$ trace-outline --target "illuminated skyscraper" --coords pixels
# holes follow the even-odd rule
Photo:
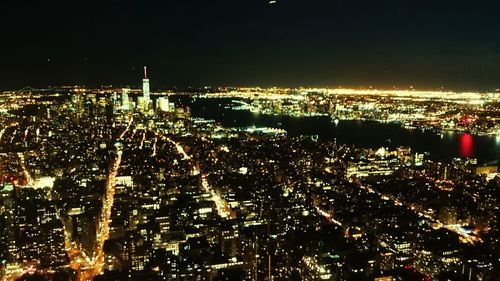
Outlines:
[[[129,110],[130,108],[129,97],[128,95],[129,89],[123,89],[122,92],[121,100],[122,104],[122,110]]]
[[[143,98],[146,105],[149,105],[150,99],[150,87],[149,80],[147,77],[147,68],[148,67],[144,66],[144,71],[143,88]]]
[[[4,186],[0,185],[0,263],[2,261],[15,262],[18,250],[16,244],[16,232],[17,228],[13,227],[15,224],[16,215],[15,217],[15,206],[13,190],[13,185],[9,183],[3,183]],[[0,277],[1,275],[1,263],[0,265]]]
[[[165,112],[168,112],[170,107],[168,97],[160,97],[157,101],[157,106],[158,110]]]
[[[117,98],[117,93],[115,92],[113,92],[111,96],[111,103],[113,107],[114,109],[115,107],[118,99]]]

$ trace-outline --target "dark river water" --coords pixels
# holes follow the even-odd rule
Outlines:
[[[428,158],[435,160],[448,162],[454,157],[475,157],[482,163],[500,159],[500,137],[478,136],[465,133],[444,132],[442,136],[430,131],[413,130],[402,128],[399,124],[391,123],[381,123],[370,121],[341,121],[336,124],[327,117],[292,117],[263,115],[247,111],[235,110],[224,107],[231,104],[230,99],[193,99],[186,96],[173,96],[169,99],[177,104],[190,105],[192,116],[208,119],[212,119],[220,123],[225,127],[245,127],[249,126],[283,128],[292,136],[305,135],[318,135],[321,140],[335,140],[340,143],[351,144],[359,147],[376,148],[383,146],[387,147],[408,146],[418,153],[429,152]]]

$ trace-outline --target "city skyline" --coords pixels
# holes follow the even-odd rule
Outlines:
[[[497,281],[500,274],[500,30],[497,3],[488,1],[346,0],[103,0],[96,2],[55,0],[51,1],[8,1],[0,10],[1,47],[0,64],[0,281],[145,281],[150,280],[199,281]]]

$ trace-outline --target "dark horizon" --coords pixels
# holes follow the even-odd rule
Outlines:
[[[349,1],[319,0],[313,1],[281,0],[274,4],[261,0],[230,1],[226,0],[208,3],[204,1],[145,1],[109,0],[98,3],[54,1],[41,3],[11,1],[0,12],[0,22],[3,27],[3,41],[0,59],[0,89],[15,90],[26,86],[43,87],[51,85],[121,85],[140,86],[143,65],[149,65],[152,89],[181,88],[210,86],[311,87],[351,87],[398,88],[435,89],[493,91],[500,88],[500,19],[496,13],[500,5],[492,1],[443,1],[439,3],[416,1]]]

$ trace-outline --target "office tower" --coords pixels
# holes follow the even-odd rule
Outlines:
[[[3,183],[4,186],[0,185],[0,259],[5,261],[12,262],[16,262],[15,258],[17,255],[17,248],[15,242],[16,241],[15,237],[17,228],[13,226],[15,226],[15,204],[13,196],[13,185],[9,183]]]
[[[130,89],[123,89],[122,91],[121,100],[121,104],[122,110],[129,110],[130,108],[130,103],[128,94],[129,90]]]
[[[157,106],[158,110],[165,112],[168,112],[169,110],[169,101],[168,97],[162,97],[158,99]]]
[[[150,87],[149,80],[147,77],[147,68],[148,67],[144,66],[144,71],[143,88],[143,94],[144,102],[147,104],[145,105],[149,104],[150,100]]]
[[[117,104],[118,99],[117,94],[116,92],[113,92],[110,99],[111,99],[111,104],[113,108],[115,108]]]

